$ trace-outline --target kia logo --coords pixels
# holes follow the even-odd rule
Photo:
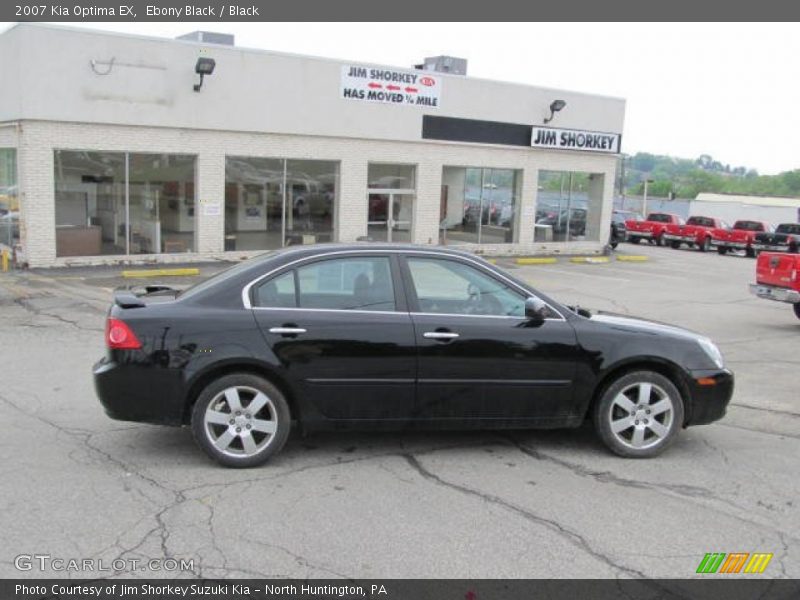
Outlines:
[[[430,87],[430,86],[434,86],[436,82],[434,81],[436,80],[431,77],[426,76],[421,78],[420,77],[420,82],[422,85]]]

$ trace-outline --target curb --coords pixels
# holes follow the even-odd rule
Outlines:
[[[166,276],[193,276],[199,274],[199,268],[167,268],[165,269],[135,270],[130,270],[122,271],[122,277],[127,278],[165,277]]]
[[[644,255],[621,255],[616,257],[616,261],[629,262],[644,262],[649,260],[649,257]]]

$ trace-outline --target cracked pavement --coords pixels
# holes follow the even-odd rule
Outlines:
[[[147,559],[169,557],[194,560],[192,571],[124,571],[115,574],[134,577],[450,578],[629,577],[692,577],[705,552],[774,552],[764,577],[800,577],[800,481],[800,399],[797,382],[799,322],[788,305],[755,299],[746,292],[755,270],[755,261],[741,257],[625,245],[620,250],[650,255],[648,263],[571,264],[519,267],[501,259],[498,263],[564,302],[672,322],[712,336],[738,377],[736,393],[727,418],[713,425],[686,429],[667,453],[651,461],[622,460],[605,451],[589,427],[559,431],[411,433],[334,433],[292,437],[282,453],[269,464],[252,470],[228,470],[209,462],[195,446],[188,430],[108,420],[94,396],[90,368],[104,352],[102,334],[111,287],[119,283],[108,269],[0,274],[0,412],[4,426],[0,523],[3,532],[0,577],[108,577],[115,572],[18,572],[12,563],[17,554],[47,554],[59,558]]]

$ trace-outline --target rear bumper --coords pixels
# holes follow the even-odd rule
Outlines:
[[[711,245],[715,246],[739,249],[746,249],[749,243],[743,242],[724,241],[711,239]]]
[[[665,233],[662,236],[663,239],[670,241],[676,241],[684,243],[696,243],[696,236],[685,236]]]
[[[787,252],[789,251],[789,245],[769,244],[758,243],[754,243],[752,247],[756,250],[761,251]]]
[[[178,372],[168,369],[155,369],[151,367],[144,367],[134,364],[124,365],[104,357],[93,366],[93,374],[95,391],[107,415],[116,420],[142,422],[169,425],[181,425],[183,420],[183,389]]]
[[[718,370],[711,370],[691,371],[691,377],[690,388],[692,399],[691,413],[686,423],[686,426],[707,424],[721,419],[725,414],[729,403],[732,397],[734,388],[734,375],[728,368]],[[706,384],[701,384],[698,380],[705,380]],[[713,385],[707,384],[710,380],[714,381]]]
[[[750,293],[761,298],[790,303],[796,303],[800,302],[800,292],[792,289],[769,285],[761,284],[750,284],[749,289]]]

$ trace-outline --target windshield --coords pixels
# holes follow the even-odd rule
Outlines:
[[[648,221],[654,222],[671,223],[673,218],[667,214],[657,213],[653,213],[648,216]]]

